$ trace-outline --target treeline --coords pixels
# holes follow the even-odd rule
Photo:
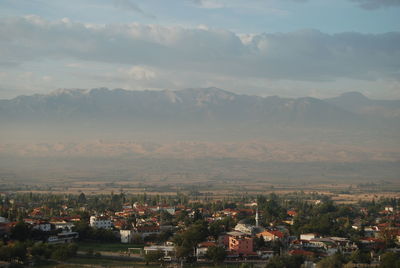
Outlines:
[[[79,233],[79,238],[77,239],[84,241],[84,240],[88,241],[107,242],[117,242],[120,240],[119,239],[112,230],[108,229],[96,228],[91,227],[86,221],[81,221],[77,223],[73,229],[73,231],[75,231]]]
[[[27,263],[35,264],[46,263],[50,259],[62,261],[75,256],[78,248],[76,244],[72,243],[66,244],[49,244],[41,242],[37,242],[27,241],[23,242],[19,241],[15,241],[5,244],[2,241],[0,244],[0,260],[12,263],[13,267],[26,267]]]
[[[4,236],[2,241],[0,243],[0,260],[3,261],[10,262],[13,267],[25,267],[28,263],[32,264],[45,263],[48,259],[61,260],[65,260],[71,257],[75,256],[78,248],[76,244],[72,243],[64,244],[48,244],[47,240],[50,235],[58,234],[59,230],[54,230],[50,232],[43,232],[37,229],[33,229],[27,224],[20,220],[11,228],[9,237]]]

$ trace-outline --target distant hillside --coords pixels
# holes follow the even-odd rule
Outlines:
[[[385,101],[371,100],[358,93],[348,93],[335,98],[324,100],[310,97],[298,98],[264,97],[235,94],[218,88],[187,89],[176,91],[167,90],[159,91],[131,91],[120,89],[97,88],[89,90],[59,90],[47,95],[20,96],[9,100],[0,100],[0,124],[4,127],[1,136],[3,142],[16,140],[31,141],[58,141],[71,140],[75,141],[99,139],[118,140],[136,140],[162,142],[168,139],[172,141],[188,140],[201,141],[232,141],[258,139],[271,139],[305,141],[345,142],[351,144],[365,141],[369,139],[381,141],[392,141],[397,139],[400,119],[398,108],[399,101]]]
[[[85,119],[102,121],[111,120],[160,122],[185,123],[197,121],[233,122],[237,123],[241,120],[263,123],[268,122],[283,124],[343,124],[364,119],[359,116],[364,110],[369,109],[369,114],[381,115],[380,111],[374,114],[373,109],[367,107],[378,107],[382,109],[399,108],[399,102],[372,101],[361,95],[354,93],[345,94],[337,98],[323,100],[309,97],[294,99],[288,98],[239,95],[216,88],[190,89],[175,91],[166,90],[162,91],[129,91],[121,89],[110,90],[105,88],[88,90],[59,90],[47,95],[20,96],[13,99],[0,101],[0,120],[63,120],[67,121]],[[396,117],[393,112],[392,117]]]
[[[358,92],[349,92],[345,93],[338,97],[327,99],[325,101],[336,106],[341,108],[347,111],[354,113],[376,117],[393,118],[400,118],[400,100],[372,100],[366,97]]]
[[[234,94],[217,88],[153,91],[132,91],[100,88],[89,90],[59,90],[47,95],[20,96],[9,100],[0,100],[0,179],[29,178],[69,178],[73,177],[114,178],[162,178],[184,174],[185,181],[199,177],[205,179],[223,178],[250,179],[294,179],[333,180],[398,179],[400,155],[398,101],[382,101],[369,99],[359,93],[347,93],[332,99],[264,97]]]

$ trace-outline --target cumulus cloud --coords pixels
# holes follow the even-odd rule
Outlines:
[[[155,71],[150,68],[142,66],[134,66],[127,69],[122,69],[118,70],[122,73],[126,75],[130,78],[136,80],[152,80],[156,78],[156,74]]]
[[[161,70],[190,71],[207,74],[211,73],[226,76],[238,77],[301,80],[325,80],[343,78],[370,79],[385,77],[399,78],[400,64],[400,33],[371,34],[351,33],[327,34],[314,30],[307,30],[285,33],[239,35],[230,31],[204,28],[167,27],[156,25],[128,24],[100,25],[89,25],[68,21],[48,21],[36,16],[29,16],[24,18],[0,19],[0,65],[12,63],[17,64],[37,60],[52,60],[61,59],[74,62],[85,61],[109,64],[124,64],[128,66],[146,66],[146,71],[136,69],[132,72],[139,78],[153,78],[152,74],[148,70],[157,69]]]

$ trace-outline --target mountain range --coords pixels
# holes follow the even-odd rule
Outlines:
[[[399,121],[400,117],[400,100],[372,100],[357,92],[346,93],[336,98],[320,99],[310,97],[296,98],[283,98],[275,96],[267,97],[240,95],[217,88],[187,89],[176,91],[167,90],[159,91],[131,91],[120,89],[97,88],[89,90],[70,89],[58,90],[50,94],[42,95],[21,96],[7,100],[0,100],[0,120],[4,122],[11,120],[15,122],[27,120],[31,122],[38,121],[44,121],[67,122],[75,120],[88,120],[102,122],[109,120],[115,120],[125,122],[139,122],[179,124],[184,123],[235,123],[252,122],[265,123],[319,125],[339,125],[359,123],[372,118]]]
[[[284,98],[276,96],[265,97],[242,95],[216,88],[194,88],[175,91],[170,90],[156,91],[131,91],[120,89],[95,88],[90,90],[72,89],[62,89],[43,95],[20,96],[6,100],[0,100],[0,124],[4,127],[0,136],[3,143],[21,140],[26,141],[79,141],[96,139],[163,142],[167,140],[171,141],[240,141],[254,139],[273,139],[297,141],[321,141],[356,143],[373,140],[381,142],[396,141],[400,126],[400,100],[372,100],[357,92],[346,93],[334,98],[322,99],[309,97],[297,98]]]
[[[398,178],[397,164],[400,158],[399,137],[400,123],[400,100],[372,100],[356,92],[349,92],[334,98],[322,99],[309,97],[297,98],[266,97],[242,95],[215,88],[153,91],[132,91],[117,89],[98,88],[89,90],[60,90],[44,95],[21,96],[7,100],[0,100],[0,175],[22,177],[62,176],[66,177],[84,174],[94,176],[124,172],[126,177],[155,173],[159,176],[184,170],[194,176],[198,173],[216,175],[262,178],[267,173],[285,177],[288,172],[296,177],[310,177],[310,171],[318,167],[318,174],[324,174],[328,166],[343,177],[361,173],[373,177]],[[298,170],[286,169],[288,163],[305,163],[301,175]],[[346,171],[336,166],[347,162]],[[357,163],[361,163],[356,173],[352,168]]]

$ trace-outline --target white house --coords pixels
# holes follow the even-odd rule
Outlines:
[[[234,227],[234,231],[236,231],[244,233],[248,235],[254,235],[258,233],[262,232],[266,229],[260,226],[255,226],[246,222],[246,220],[242,220],[238,222],[238,224]]]
[[[309,240],[317,238],[317,234],[313,233],[308,233],[304,234],[300,234],[300,239],[302,240],[306,240],[310,241]]]
[[[58,221],[60,222],[49,222],[54,225],[56,230],[58,229],[62,229],[61,230],[66,232],[67,231],[71,232],[74,226],[74,223],[70,222],[62,221]]]
[[[261,251],[257,251],[257,254],[261,259],[266,260],[264,259],[269,259],[273,257],[275,252],[273,251],[263,250],[259,250]]]
[[[393,212],[394,210],[392,206],[386,206],[385,209],[385,211],[389,212]]]
[[[90,219],[90,226],[96,228],[101,229],[99,228],[107,229],[111,229],[112,227],[112,223],[110,219],[106,217],[102,216],[91,216]]]
[[[234,228],[234,230],[240,232],[250,235],[252,234],[253,226],[249,224],[239,222]]]
[[[216,244],[215,242],[207,241],[208,242],[203,242],[198,244],[196,248],[196,256],[199,260],[199,258],[204,258],[207,252],[210,247],[216,246]]]
[[[133,235],[135,234],[134,230],[120,230],[120,235],[121,243],[131,243],[132,241]]]
[[[32,225],[33,226],[32,229],[39,230],[44,232],[48,232],[51,231],[51,225],[50,223],[46,221],[36,220],[28,219],[23,220],[27,223]]]
[[[161,208],[164,212],[165,211],[172,215],[175,215],[176,210],[175,207],[163,207]]]
[[[138,226],[133,228],[134,233],[139,235],[143,238],[147,237],[148,236],[160,233],[161,229],[160,230],[160,226]]]

